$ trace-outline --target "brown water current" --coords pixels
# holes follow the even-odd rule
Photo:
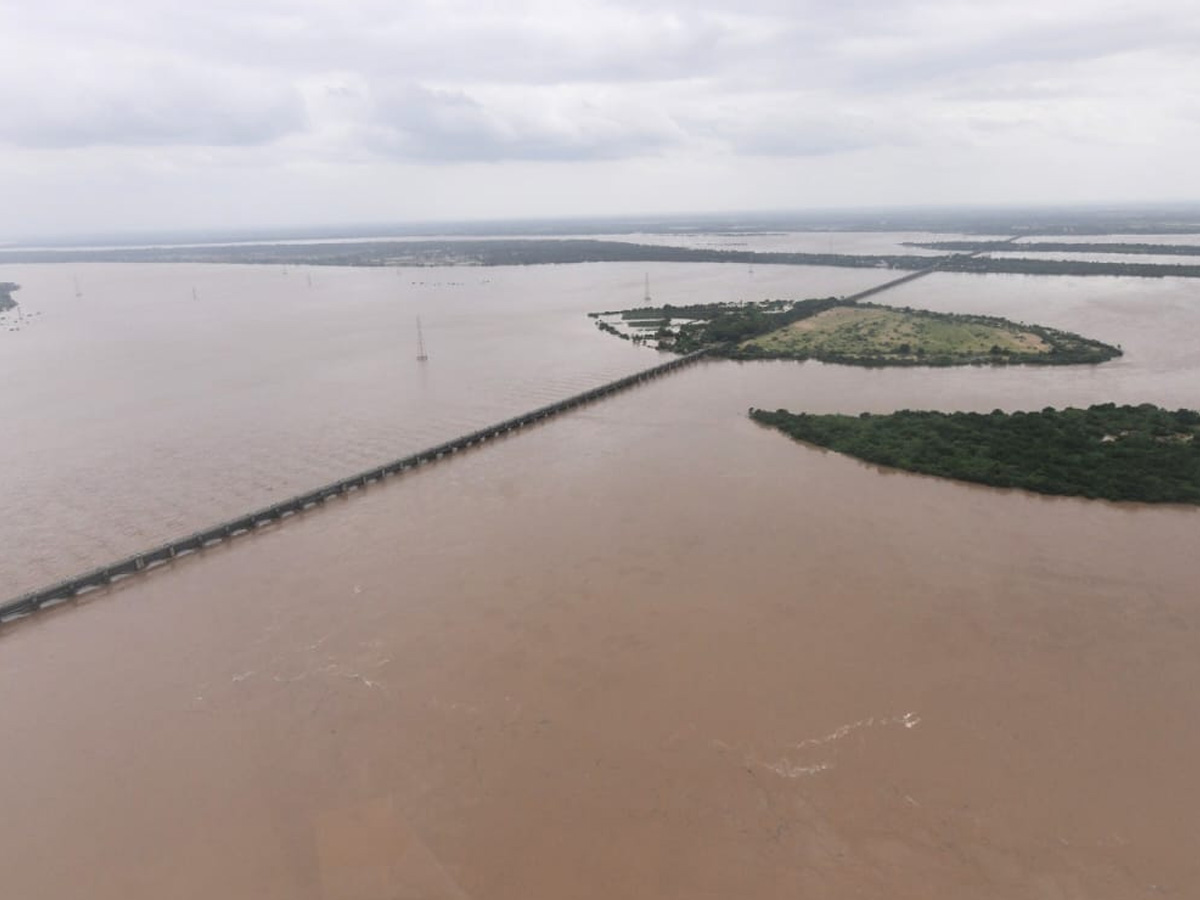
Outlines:
[[[987,489],[880,469],[795,443],[746,419],[748,405],[849,412],[903,408],[1015,409],[1110,400],[1200,407],[1200,300],[1188,282],[934,275],[878,299],[901,305],[1005,315],[1123,344],[1125,358],[1091,369],[864,370],[809,364],[708,362],[0,630],[0,862],[5,896],[28,898],[763,898],[1180,898],[1200,895],[1200,781],[1193,773],[1200,754],[1200,511],[1111,504]],[[626,306],[612,295],[641,291],[642,267],[582,266],[521,270],[438,270],[441,280],[508,279],[494,308],[464,296],[447,326],[430,306],[386,296],[395,273],[328,272],[346,286],[285,327],[282,350],[253,310],[230,301],[234,336],[199,315],[200,346],[174,345],[179,381],[141,380],[111,352],[92,372],[94,417],[69,388],[86,389],[86,328],[44,370],[43,413],[7,398],[25,452],[4,448],[4,506],[34,517],[33,536],[5,515],[10,578],[36,581],[64,564],[39,542],[55,535],[82,560],[126,539],[129,519],[146,510],[146,537],[198,517],[418,446],[653,362],[657,355],[598,334],[579,310]],[[652,290],[714,300],[745,285],[744,268],[652,267]],[[96,266],[121,277],[190,286],[189,279],[283,279],[279,271]],[[767,295],[844,293],[854,273],[772,269]],[[455,386],[431,397],[409,384],[415,364],[401,334],[418,305],[431,343],[426,385],[448,376]],[[36,338],[50,344],[51,324],[0,337],[10,372]],[[49,268],[0,277],[29,284],[65,276]],[[349,295],[346,332],[331,326]],[[261,352],[260,367],[224,348]],[[174,478],[161,457],[189,462]],[[387,415],[372,401],[401,397]],[[215,359],[218,387],[202,388]]]
[[[0,596],[7,597],[176,537],[655,364],[660,355],[599,334],[585,312],[640,304],[647,272],[657,302],[790,296],[818,288],[826,293],[850,293],[881,280],[875,271],[771,268],[752,275],[742,267],[593,265],[472,269],[361,269],[231,266],[95,265],[2,267],[0,276],[23,285],[17,296],[28,323],[18,332],[0,331],[0,414],[8,439],[0,443]],[[431,364],[417,365],[416,317],[421,315]]]

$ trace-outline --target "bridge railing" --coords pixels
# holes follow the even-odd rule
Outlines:
[[[703,349],[582,392],[451,440],[383,464],[130,556],[22,595],[0,605],[0,622],[23,616],[55,604],[198,551],[206,547],[255,530],[370,484],[495,438],[585,404],[590,403],[695,362],[709,352]]]

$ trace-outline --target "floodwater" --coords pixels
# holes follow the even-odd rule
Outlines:
[[[1008,315],[1123,344],[1124,358],[1090,369],[860,370],[814,364],[708,362],[0,630],[0,870],[11,897],[500,898],[1110,898],[1198,895],[1200,738],[1200,511],[1041,497],[886,471],[795,443],[746,419],[746,406],[855,411],[909,408],[1015,409],[1110,400],[1200,407],[1200,299],[1187,281],[936,274],[879,297],[887,303]],[[126,266],[80,271],[85,298],[37,299],[34,284],[70,284],[69,273],[50,267],[0,275],[27,285],[18,299],[47,313],[0,344],[8,377],[45,353],[44,380],[6,396],[3,473],[5,507],[34,515],[33,535],[4,518],[10,578],[38,582],[62,564],[34,546],[48,534],[85,560],[129,538],[127,516],[146,509],[145,538],[333,476],[654,362],[657,354],[598,334],[581,311],[618,307],[642,291],[642,266],[578,266],[501,270],[319,271],[339,287],[288,306],[280,270]],[[671,303],[750,291],[742,267],[650,267],[652,291]],[[871,272],[758,269],[768,296],[844,294]],[[151,355],[147,335],[166,341],[185,304],[157,317],[154,297],[192,294],[216,305]],[[101,291],[138,315],[105,321],[59,314]],[[422,314],[432,359],[422,370],[413,362],[409,321]]]
[[[0,445],[0,547],[0,596],[8,597],[229,518],[655,364],[666,357],[601,335],[586,312],[640,305],[648,273],[655,303],[790,297],[818,287],[825,295],[851,293],[884,280],[878,272],[847,269],[748,268],[713,265],[594,265],[494,268],[372,269],[118,264],[110,265],[1,267],[0,278],[23,285],[16,294],[26,325],[0,334],[0,417],[10,438]],[[417,364],[416,317],[421,316],[430,364]]]

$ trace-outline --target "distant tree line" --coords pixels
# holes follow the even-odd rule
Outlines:
[[[994,251],[1096,253],[1148,255],[1200,256],[1200,244],[1160,244],[1103,242],[1099,243],[1037,242],[1014,243],[1010,241],[940,241],[936,242],[904,242],[903,246],[955,252],[990,252]]]
[[[501,239],[378,241],[138,248],[11,250],[4,259],[25,263],[74,262],[187,262],[369,266],[413,266],[470,265],[481,266],[563,264],[598,262],[710,262],[751,264],[818,265],[861,268],[866,267],[917,269],[928,267],[931,259],[921,256],[848,255],[824,253],[761,253],[750,251],[652,245],[592,239]]]
[[[998,258],[959,255],[948,258],[939,264],[939,269],[947,272],[1083,276],[1114,276],[1150,278],[1173,277],[1200,278],[1200,265],[1107,262],[1022,258]]]
[[[501,239],[379,241],[140,248],[9,250],[4,260],[15,263],[52,263],[75,262],[289,264],[375,267],[392,266],[489,266],[631,262],[730,263],[746,265],[803,265],[916,271],[931,268],[957,272],[1056,275],[1115,275],[1145,277],[1200,277],[1200,265],[1178,265],[1094,262],[1069,260],[1001,259],[963,254],[939,256],[773,252],[663,246],[591,239]],[[1007,250],[1017,245],[1003,244]]]
[[[1200,413],[1184,409],[1169,411],[1150,404],[1123,407],[1110,403],[1083,409],[1044,409],[1039,412],[948,413],[906,410],[888,415],[820,415],[751,409],[751,417],[801,440],[881,465],[994,486],[1110,500],[1200,504]]]

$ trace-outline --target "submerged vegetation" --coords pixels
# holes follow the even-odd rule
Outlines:
[[[1121,354],[1121,349],[1070,333],[1035,325],[1020,324],[996,317],[948,314],[885,306],[831,297],[798,301],[766,301],[759,303],[651,307],[597,315],[618,316],[632,327],[648,322],[656,329],[651,336],[662,346],[684,354],[707,347],[715,354],[737,359],[806,359],[865,366],[942,366],[976,364],[1073,364],[1102,362]],[[599,317],[597,324],[602,330],[623,336],[612,324]]]
[[[12,293],[19,289],[19,285],[11,282],[0,282],[0,312],[4,312],[12,309],[16,307],[18,303],[12,298]]]
[[[836,307],[854,303],[834,297],[810,299],[793,302],[779,301],[739,304],[711,304],[704,313],[680,325],[673,335],[664,335],[664,339],[678,352],[685,353],[705,347],[713,347],[716,355],[737,356],[739,348],[746,341],[782,329]],[[701,311],[693,307],[693,314]]]
[[[799,440],[844,453],[872,463],[937,476],[1008,488],[1015,487],[1042,493],[1124,501],[1200,503],[1200,413],[1189,410],[1168,411],[1152,405],[1118,406],[1110,403],[1083,409],[1044,409],[1039,412],[948,413],[907,410],[888,415],[815,415],[752,409],[749,414],[760,423],[774,427]]]

